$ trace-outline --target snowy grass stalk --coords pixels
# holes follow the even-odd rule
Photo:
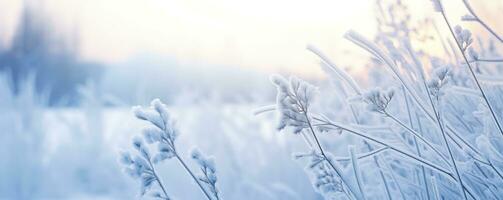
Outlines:
[[[483,98],[485,103],[489,110],[494,121],[495,122],[500,133],[503,137],[503,130],[491,104],[488,99],[485,92],[482,87],[471,65],[466,56],[465,52],[467,48],[471,43],[470,33],[466,30],[462,30],[461,28],[457,27],[456,34],[454,31],[446,15],[445,10],[441,9],[443,10],[439,10],[448,28],[451,35],[456,42],[456,44],[468,68],[473,79]],[[444,141],[445,145],[446,145],[453,163],[456,173],[459,182],[461,186],[461,190],[463,191],[464,198],[467,199],[466,190],[463,189],[463,184],[462,179],[457,168],[456,163],[454,159],[444,132],[442,130],[442,134]],[[432,0],[437,4],[443,5],[440,0]],[[438,114],[436,113],[437,121],[440,121]],[[464,5],[468,5],[466,1]],[[441,129],[443,127],[440,125]]]
[[[366,39],[362,36],[353,31],[350,31],[344,36],[349,40],[368,51],[375,56],[384,62],[390,69],[409,95],[413,98],[412,99],[433,123],[439,123],[434,116],[425,106],[418,96],[410,89],[408,85],[398,72],[394,63],[386,54],[375,45],[371,42]],[[462,139],[461,136],[457,135],[455,131],[447,124],[447,129],[451,131],[454,135],[462,140],[465,144],[469,146],[469,143]],[[454,142],[455,140],[449,133],[448,135]],[[417,59],[413,59],[418,65],[418,59]],[[409,49],[409,53],[411,53],[410,45],[408,45]],[[432,99],[428,96],[430,98],[430,102],[432,105]],[[413,58],[415,58],[413,53],[411,54]]]
[[[379,169],[379,174],[384,185],[385,190],[387,196],[389,200],[392,200],[391,193],[386,179],[380,163],[379,164],[379,159],[378,155],[374,155],[376,156],[372,156],[374,161],[376,165]],[[344,74],[346,75],[350,78],[349,79],[345,79],[341,77],[339,78],[341,79],[347,83],[348,85],[352,84],[356,85],[353,88],[355,95],[361,95],[362,93],[358,86],[350,76],[343,70],[338,69]],[[353,105],[349,104],[352,116],[353,117],[356,124],[360,125],[361,123]],[[373,148],[367,141],[363,140],[364,143],[370,151],[374,150],[373,149]],[[386,150],[387,148],[388,147],[384,147],[373,151],[376,153],[375,154],[376,154],[380,152],[382,150]],[[343,86],[343,98],[348,98],[347,91],[346,91]],[[324,55],[322,53],[318,51],[320,55]],[[368,156],[370,153],[374,154],[374,153],[370,152],[369,152]],[[362,159],[359,156],[358,159]],[[400,190],[400,191],[402,195],[402,191]],[[396,184],[399,184],[396,182],[395,180]],[[392,174],[391,170],[390,173]]]
[[[168,194],[166,190],[164,185],[158,175],[156,170],[154,166],[150,160],[151,159],[148,159],[148,163],[152,170],[152,175],[153,173],[154,177],[162,191],[164,196],[158,195],[157,196],[163,199],[169,200]]]
[[[422,65],[413,49],[408,41],[404,42],[406,48],[405,48],[412,59],[415,65],[418,70],[419,76],[421,80],[423,88],[426,92],[427,97],[431,107],[433,110],[435,118],[432,120],[438,125],[439,129],[442,129],[440,122],[437,116],[437,111],[435,110],[435,106],[432,97],[432,93],[429,86],[428,86],[424,70]],[[437,83],[432,85],[432,87],[436,86],[443,86],[441,85],[435,85],[440,81],[442,85],[449,81],[450,72],[444,68],[439,68],[434,74],[436,77],[429,82],[435,83],[436,81]],[[475,152],[480,155],[480,153],[474,148],[463,138],[458,134],[450,127],[448,123],[445,124],[446,128],[452,132],[452,134],[462,141],[468,147]],[[445,132],[452,141],[457,142],[451,135]],[[431,117],[431,115],[425,110],[426,114]],[[439,90],[442,88],[438,87],[435,90]],[[460,87],[452,86],[455,88],[462,88]]]
[[[444,169],[444,168],[432,163],[429,161],[419,157],[393,146],[387,142],[368,136],[362,132],[358,130],[329,120],[325,118],[315,117],[312,118],[321,123],[320,125],[326,126],[330,126],[338,130],[343,130],[367,140],[371,141],[378,144],[385,146],[394,151],[407,158],[409,158],[419,164],[426,166],[435,171],[448,177],[452,180],[455,180],[454,177],[449,170]]]
[[[328,156],[321,144],[311,122],[311,118],[309,115],[309,107],[315,91],[315,87],[301,80],[293,77],[288,81],[282,77],[278,76],[272,76],[271,80],[276,86],[278,91],[277,100],[277,111],[279,111],[280,117],[278,128],[280,131],[288,126],[294,128],[293,132],[297,134],[305,130],[310,132],[319,153],[323,159],[333,170],[341,180],[345,188],[349,190],[348,198],[351,199],[351,195],[358,196],[354,189],[349,185],[342,174],[340,169],[335,165],[335,161],[328,157]]]
[[[384,114],[387,117],[391,119],[405,129],[415,137],[413,138],[418,138],[431,149],[439,156],[443,159],[442,160],[448,164],[449,164],[449,162],[448,160],[442,152],[435,147],[434,147],[432,143],[423,137],[422,134],[420,134],[411,128],[406,125],[398,119],[392,115],[385,111]]]
[[[336,173],[341,179],[342,181],[346,186],[350,193],[351,194],[355,195],[357,197],[361,196],[357,194],[359,193],[355,193],[354,189],[352,189],[350,185],[346,184],[349,182],[347,180],[343,180],[345,179],[341,172],[341,170],[337,168],[334,162],[333,164],[334,161],[328,157],[323,148],[317,136],[311,123],[308,115],[307,114],[307,108],[304,113],[306,118],[309,129],[312,134],[313,137],[317,147],[318,147],[319,152],[330,166]],[[363,199],[363,197],[359,197],[361,198]]]
[[[425,144],[441,157],[447,164],[449,163],[442,153],[436,148],[427,140],[418,133],[393,116],[387,112],[387,108],[394,95],[394,90],[383,91],[378,88],[369,90],[362,95],[362,99],[367,105],[368,110],[374,112],[382,114],[387,117],[391,119],[412,134],[413,136],[418,138]]]
[[[469,63],[481,62],[492,63],[499,63],[503,62],[503,59],[499,58],[475,58],[477,59],[470,60]]]
[[[214,158],[204,156],[198,149],[194,149],[191,154],[192,158],[197,162],[203,175],[198,177],[199,180],[207,186],[215,199],[220,200],[219,193],[219,192],[216,185],[217,180],[215,163]]]
[[[498,34],[482,20],[480,18],[476,13],[469,3],[468,0],[463,0],[463,3],[466,8],[469,12],[471,14],[463,16],[462,19],[464,21],[474,21],[479,23],[480,24],[491,34],[500,42],[503,43],[503,37]]]
[[[162,103],[158,98],[151,102],[150,108],[144,108],[137,106],[133,107],[134,115],[139,119],[150,123],[150,126],[143,130],[143,137],[136,136],[133,140],[133,146],[138,153],[133,157],[130,152],[123,152],[120,158],[125,170],[131,177],[140,179],[141,183],[141,192],[142,196],[150,190],[155,181],[163,193],[156,191],[150,194],[155,198],[162,199],[171,199],[168,195],[167,191],[160,178],[155,168],[155,164],[157,164],[168,159],[175,158],[182,165],[184,169],[196,183],[204,195],[209,200],[213,200],[209,193],[205,188],[201,182],[208,184],[216,199],[219,199],[215,184],[216,180],[214,163],[212,159],[208,159],[203,156],[198,151],[192,154],[192,158],[196,160],[204,174],[203,178],[197,178],[193,172],[187,165],[178,152],[175,143],[179,133],[174,121],[171,117],[167,109],[166,105]],[[158,148],[154,148],[154,152],[151,152],[148,144],[152,145],[156,144]]]
[[[354,147],[352,146],[348,146],[348,149],[351,159],[352,166],[354,175],[358,186],[362,199],[366,200],[366,196],[364,191],[362,179],[360,173],[361,170],[358,163],[358,160],[354,151]]]
[[[450,80],[450,72],[448,68],[438,68],[434,73],[427,85],[424,77],[424,73],[422,73],[423,83],[425,86],[425,90],[427,91],[427,95],[432,107],[436,120],[438,126],[440,130],[444,144],[449,154],[452,166],[453,167],[459,184],[459,188],[461,191],[465,199],[467,199],[466,191],[460,173],[454,157],[448,140],[446,135],[447,135],[444,128],[444,124],[442,122],[441,113],[436,107],[432,97],[434,97],[437,101],[438,106],[441,106],[441,99],[443,94],[443,90],[445,86]]]
[[[355,93],[359,95],[363,92],[362,91],[351,76],[344,71],[339,68],[324,54],[318,49],[314,46],[310,45],[306,47],[308,48],[307,49],[319,57],[323,62],[329,66],[329,68],[333,71],[353,89]]]
[[[406,199],[405,196],[405,194],[396,177],[396,176],[393,172],[393,171],[390,166],[389,162],[384,162],[383,165],[387,170],[391,177],[391,178],[395,184],[399,192],[401,199]]]
[[[439,102],[443,92],[440,91],[445,82],[448,83],[450,76],[448,69],[438,69],[435,72],[433,77],[427,85],[425,76],[421,64],[417,58],[409,43],[406,48],[409,54],[413,59],[416,65],[420,69],[420,76],[422,80],[425,91],[426,89],[428,99],[433,110],[435,118],[439,128],[442,135],[443,141],[448,151],[454,169],[462,191],[465,199],[467,199],[466,193],[467,191],[462,181],[455,159],[452,154],[452,151],[446,136],[447,134],[444,128],[444,124],[442,122],[440,117],[440,113],[437,109],[433,101],[432,96],[436,97],[438,103]],[[437,7],[439,4],[442,8],[441,1],[433,0]],[[452,132],[456,135],[466,144],[469,144],[459,136],[453,131]],[[436,9],[439,10],[443,13],[443,9]],[[459,47],[460,43],[456,42]],[[454,138],[450,138],[455,142]],[[464,42],[467,44],[470,42]],[[435,91],[431,91],[432,88]]]
[[[466,49],[470,42],[469,38],[468,41],[463,41],[464,39],[459,38],[459,33],[457,36],[454,32],[453,28],[448,20],[446,15],[445,10],[441,10],[441,14],[448,28],[451,35],[456,42],[456,44],[462,56],[477,87],[482,95],[482,96],[487,107],[488,107],[492,117],[497,126],[498,130],[503,137],[503,128],[496,115],[493,107],[489,101],[485,91],[483,89],[465,53]],[[466,46],[462,46],[464,42],[468,42]],[[440,0],[433,0],[441,4]],[[465,3],[465,5],[469,5],[467,4]]]
[[[355,44],[361,47],[369,52],[377,58],[384,62],[385,64],[399,81],[404,88],[414,101],[433,122],[434,118],[430,112],[425,106],[424,104],[416,94],[405,81],[398,71],[395,64],[393,60],[386,55],[381,49],[364,37],[357,33],[353,31],[349,31],[345,34],[345,38],[349,40]]]
[[[193,172],[189,169],[187,165],[183,160],[177,153],[175,156],[180,163],[184,168],[190,175],[192,178],[196,183],[204,194],[208,200],[212,200],[212,199],[209,194],[206,190],[202,185],[198,179]]]
[[[438,121],[442,136],[444,144],[446,147],[448,151],[449,155],[451,159],[452,165],[456,174],[457,180],[457,181],[459,184],[459,188],[463,194],[465,200],[467,200],[468,199],[466,193],[465,187],[462,180],[457,164],[452,152],[451,148],[447,139],[446,134],[443,127],[439,114],[436,114],[437,120]],[[435,105],[433,108],[434,108],[435,111]],[[435,113],[437,113],[436,110]]]
[[[414,128],[413,123],[413,117],[411,111],[411,109],[409,103],[409,98],[406,94],[405,89],[402,89],[405,102],[407,110],[408,120],[409,118],[409,123],[412,128]],[[426,175],[424,166],[420,166],[421,173],[423,180],[423,184],[425,195],[426,195],[428,200],[430,200],[429,190],[428,186],[428,182],[426,178]],[[415,148],[418,155],[420,158],[422,155],[422,154],[416,137],[413,137],[414,143]],[[418,118],[417,118],[417,122],[420,123]],[[417,113],[416,112],[416,117],[417,117]]]
[[[408,27],[391,26],[395,28],[391,33],[385,31],[377,37],[377,42],[383,42],[387,51],[380,49],[378,45],[353,31],[347,31],[345,38],[367,51],[382,64],[403,89],[406,112],[396,112],[395,108],[387,109],[394,94],[393,90],[384,90],[376,89],[363,92],[349,74],[335,65],[328,57],[315,47],[309,45],[307,49],[319,57],[323,65],[334,79],[341,82],[340,89],[343,94],[343,100],[349,101],[348,115],[341,117],[342,121],[354,119],[354,124],[340,123],[333,120],[308,108],[314,93],[312,86],[294,77],[288,81],[280,76],[272,79],[278,90],[276,110],[281,114],[278,129],[291,128],[295,134],[301,134],[313,150],[312,157],[318,157],[315,162],[323,163],[339,176],[344,188],[348,189],[348,198],[364,199],[371,198],[371,194],[364,190],[367,183],[362,177],[362,170],[359,165],[367,158],[373,158],[378,169],[389,199],[392,198],[384,172],[389,172],[393,182],[400,186],[399,178],[418,177],[404,187],[414,188],[414,196],[421,198],[454,198],[475,199],[494,196],[499,192],[494,184],[483,180],[503,178],[498,169],[499,163],[495,166],[491,161],[501,160],[497,157],[488,157],[488,153],[496,151],[497,147],[479,148],[485,143],[475,134],[467,134],[478,131],[481,123],[485,133],[492,127],[491,116],[502,136],[503,131],[498,118],[485,90],[480,83],[498,83],[502,81],[492,77],[478,76],[474,70],[472,63],[480,61],[498,62],[499,58],[493,59],[479,59],[477,52],[471,50],[472,61],[468,61],[466,53],[473,40],[469,31],[451,27],[446,17],[444,8],[440,0],[433,0],[436,10],[441,13],[456,44],[447,39],[453,52],[447,51],[447,46],[442,43],[448,57],[456,62],[459,58],[456,52],[460,50],[464,60],[479,91],[462,87],[470,84],[470,76],[456,70],[453,75],[443,60],[430,56],[434,74],[427,76],[420,55],[426,55],[414,51],[408,33],[404,36],[396,34],[398,30],[409,31]],[[349,157],[334,157],[323,148],[319,134],[324,133],[346,133],[360,139],[368,148],[367,153],[355,154],[353,145],[348,148]],[[486,120],[472,117],[455,106],[477,104],[469,97],[482,98],[492,115],[486,119],[489,126],[484,125]],[[400,168],[392,168],[386,160],[382,161],[387,168],[383,170],[378,159],[385,151],[387,156],[393,156],[393,161],[400,163],[405,160],[416,166],[411,171]],[[387,119],[401,128],[398,138],[384,135],[380,138],[373,134],[397,133],[390,128],[372,124],[381,123]],[[357,98],[368,104],[366,110],[382,114],[382,117],[366,116],[359,116],[361,109],[352,104]],[[350,162],[354,178],[349,179],[338,164],[340,162]],[[446,100],[445,94],[463,96]],[[471,144],[473,137],[477,137],[477,148]],[[432,140],[439,137],[443,138],[438,145]],[[352,90],[350,97],[344,97],[348,90]],[[402,198],[406,198],[404,192],[399,188]],[[442,160],[439,166],[436,162],[438,157]],[[272,110],[271,106],[259,112]],[[414,85],[413,81],[419,81],[420,85]],[[448,85],[452,76],[454,83]],[[491,55],[497,55],[496,51],[491,51]],[[439,187],[446,193],[440,194]],[[408,123],[404,120],[408,115]],[[427,172],[432,176],[428,179]],[[436,180],[432,175],[438,175]],[[467,7],[470,5],[464,0]],[[395,37],[394,40],[386,37]],[[464,157],[457,158],[458,154]],[[481,113],[486,111],[477,110]]]
[[[441,200],[444,198],[441,198],[437,183],[436,178],[433,176],[430,177],[430,178],[432,185],[433,190],[433,194],[436,200]]]
[[[378,154],[383,152],[389,148],[387,147],[383,147],[367,152],[356,155],[356,158],[359,160],[364,160],[364,159],[373,157]],[[351,161],[351,158],[349,157],[338,157],[334,159],[338,161]]]

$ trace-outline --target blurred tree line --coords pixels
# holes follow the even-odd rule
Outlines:
[[[75,105],[79,99],[77,92],[77,87],[89,80],[98,81],[103,69],[102,64],[84,61],[79,58],[79,40],[75,31],[72,37],[64,36],[58,32],[48,15],[42,10],[25,3],[15,33],[9,45],[0,46],[0,73],[7,73],[11,79],[11,85],[12,89],[15,93],[19,92],[20,84],[30,75],[35,75],[36,91],[40,93],[47,93],[49,105]]]

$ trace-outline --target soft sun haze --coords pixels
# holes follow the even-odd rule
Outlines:
[[[319,67],[319,59],[305,50],[306,45],[311,44],[322,50],[339,65],[356,68],[366,63],[360,58],[369,56],[342,37],[346,31],[352,29],[368,37],[372,37],[376,27],[374,1],[364,0],[324,0],[312,1],[262,0],[246,1],[224,0],[203,1],[187,0],[50,0],[37,1],[8,0],[0,2],[0,26],[4,30],[0,36],[5,44],[14,31],[23,2],[33,2],[36,7],[49,13],[60,30],[66,33],[79,35],[80,43],[80,53],[83,58],[108,63],[114,63],[126,61],[135,55],[150,54],[172,57],[179,63],[204,63],[200,68],[206,68],[213,65],[254,68],[267,72],[289,72],[309,76],[319,76],[323,73]],[[411,7],[412,14],[422,17],[432,15],[430,0],[405,2]],[[473,2],[477,9],[487,10],[487,18],[496,18],[498,13],[494,11],[501,7],[501,2],[494,0],[481,3]],[[451,16],[458,16],[464,13],[461,2],[446,1]]]

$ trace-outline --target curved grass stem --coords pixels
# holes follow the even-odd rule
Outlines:
[[[161,180],[157,174],[157,173],[154,166],[150,160],[151,159],[147,159],[153,175],[155,178],[159,186],[163,192],[165,198],[168,198],[168,195],[166,190]]]
[[[184,168],[190,175],[197,184],[201,190],[207,198],[208,200],[212,200],[211,196],[208,193],[201,184],[197,178],[194,174],[188,167],[181,157],[175,151],[175,156],[177,159],[181,164]]]
[[[410,153],[404,151],[389,144],[388,143],[372,137],[368,136],[361,132],[357,130],[330,121],[326,119],[322,119],[318,117],[316,117],[312,118],[323,123],[328,126],[332,126],[336,128],[336,129],[340,129],[373,142],[387,147],[392,150],[400,154],[426,166],[440,173],[445,175],[453,180],[455,180],[453,176],[449,170],[447,170],[424,159],[418,157]]]
[[[503,129],[496,115],[492,106],[489,101],[487,96],[480,83],[470,63],[465,54],[465,52],[458,42],[458,40],[455,35],[452,27],[444,11],[441,12],[441,13],[444,20],[449,30],[449,31],[456,42],[456,44],[466,64],[467,65],[471,75],[477,87],[481,93],[485,103],[489,109],[490,112],[492,117],[495,122],[500,133],[503,137]]]
[[[331,159],[328,158],[315,132],[308,115],[307,116],[307,111],[304,110],[304,116],[306,117],[306,121],[309,127],[310,132],[311,132],[320,153],[330,166],[336,173],[341,179],[343,183],[349,191],[352,194],[356,197],[358,197],[351,187],[347,184],[347,182],[342,175],[342,174],[336,166],[332,163]],[[351,199],[349,194],[345,193],[345,194],[349,196],[347,197]]]
[[[435,147],[420,134],[406,125],[398,119],[387,112],[384,112],[384,114],[387,118],[388,117],[412,134],[417,138],[418,138],[425,144],[441,157],[445,163],[449,164],[448,159]]]

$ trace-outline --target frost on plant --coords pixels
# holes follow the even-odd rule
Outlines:
[[[340,194],[344,192],[340,178],[334,173],[330,167],[325,161],[324,157],[314,152],[311,152],[306,154],[298,154],[294,156],[296,160],[297,159],[305,158],[309,160],[306,170],[310,172],[313,176],[313,186],[322,194],[329,199],[336,197]]]
[[[216,170],[214,158],[210,157],[205,157],[198,149],[194,149],[191,154],[192,159],[198,164],[200,169],[202,173],[198,178],[210,191],[215,199],[220,199],[219,196],[219,192],[216,186],[217,178],[216,174]]]
[[[309,107],[313,96],[315,92],[315,87],[306,82],[295,77],[291,77],[289,81],[284,78],[276,75],[271,77],[271,80],[277,89],[277,96],[276,100],[277,102],[276,106],[279,113],[279,120],[278,129],[281,130],[288,126],[293,128],[295,133],[300,133],[303,129],[308,127],[308,123],[306,118]]]
[[[471,32],[467,29],[464,29],[460,26],[458,25],[454,27],[454,31],[456,39],[456,40],[458,43],[458,44],[462,49],[464,51],[471,45],[473,41]]]
[[[151,196],[161,199],[170,199],[166,189],[156,170],[156,166],[163,161],[174,158],[178,161],[196,183],[202,192],[209,200],[214,199],[219,199],[218,192],[216,185],[217,178],[215,165],[212,158],[206,158],[198,151],[192,152],[192,157],[197,163],[204,175],[197,178],[178,153],[175,144],[176,139],[178,135],[178,131],[173,120],[170,115],[166,106],[158,98],[151,102],[150,108],[144,108],[137,106],[133,107],[133,112],[136,118],[149,122],[150,126],[143,129],[142,137],[138,136],[134,137],[133,142],[133,146],[136,152],[134,156],[127,152],[121,153],[120,161],[125,167],[125,172],[134,178],[139,179],[141,186],[141,196],[152,190]],[[157,188],[153,189],[154,184]]]
[[[435,97],[439,97],[443,95],[444,93],[442,89],[448,84],[450,79],[451,73],[450,69],[447,67],[439,67],[434,70],[432,75],[430,79],[428,80],[427,85],[429,89],[430,94]]]
[[[363,93],[362,95],[362,99],[367,105],[367,110],[373,112],[382,113],[386,112],[386,108],[387,108],[394,95],[394,89],[392,88],[385,90],[383,90],[379,88],[374,88]]]
[[[141,191],[141,195],[143,195],[150,191],[153,185],[157,185],[159,187],[163,187],[162,184],[156,174],[156,172],[151,160],[152,160],[148,147],[144,143],[142,138],[136,137],[133,141],[133,145],[138,155],[132,156],[130,153],[126,152],[121,153],[120,161],[125,167],[125,172],[132,177],[139,180],[140,184]],[[166,192],[163,196],[159,194],[156,190],[152,194],[159,197],[163,199],[169,199]]]
[[[412,42],[422,29],[431,26],[437,28],[435,23],[414,29],[408,27],[410,19],[395,18],[400,11],[407,13],[401,0],[391,5],[380,4],[379,10],[384,18],[379,20],[380,31],[375,40],[370,40],[354,31],[348,31],[344,37],[372,55],[372,70],[387,69],[386,73],[375,73],[364,78],[371,79],[359,83],[338,67],[319,50],[311,46],[307,48],[317,55],[331,71],[332,87],[327,90],[319,90],[324,99],[332,94],[339,101],[313,102],[298,93],[299,88],[314,88],[314,86],[302,86],[303,81],[294,78],[289,80],[276,76],[271,79],[278,90],[276,107],[281,119],[279,128],[292,127],[295,133],[300,133],[311,153],[299,155],[295,158],[308,158],[308,174],[314,175],[313,186],[326,200],[342,194],[339,198],[360,199],[501,199],[503,180],[502,166],[503,129],[501,125],[501,114],[503,98],[500,81],[494,79],[501,75],[501,59],[483,59],[487,52],[494,52],[494,43],[490,42],[489,48],[484,46],[484,41],[460,26],[451,27],[446,15],[446,8],[441,0],[432,0],[434,10],[442,15],[452,37],[446,41],[438,29],[438,38],[431,41],[441,43],[447,56],[443,57],[435,56],[429,52],[415,50]],[[498,37],[476,14],[466,0],[464,4],[469,10],[469,15],[463,16],[464,20],[478,22],[493,35]],[[328,132],[337,130],[340,135],[328,134],[321,136],[319,132]],[[348,145],[352,146],[348,155],[340,151]],[[369,115],[372,111],[381,115]],[[451,39],[457,43],[450,44]],[[365,86],[371,89],[362,90]],[[358,154],[356,150],[365,152]]]

